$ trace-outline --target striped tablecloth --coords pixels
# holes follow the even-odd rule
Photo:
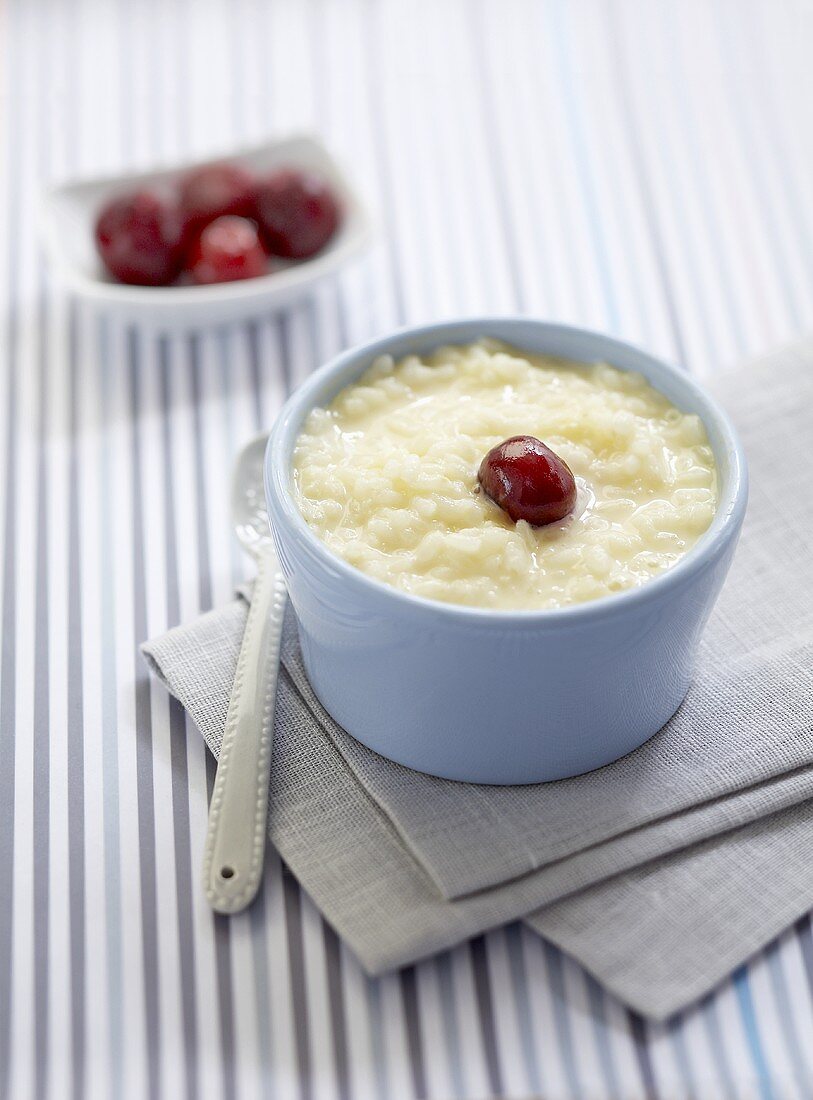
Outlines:
[[[457,314],[521,311],[605,329],[686,364],[701,377],[799,333],[813,319],[813,7],[805,0],[539,0],[380,0],[2,0],[2,31],[0,534],[2,640],[0,770],[0,1096],[12,1098],[263,1098],[309,1100],[540,1095],[548,1099],[813,1096],[813,938],[806,918],[704,1003],[667,1026],[650,1026],[604,994],[576,965],[518,926],[495,932],[433,961],[371,982],[274,858],[254,910],[230,921],[212,919],[198,881],[212,764],[180,709],[149,684],[135,648],[140,641],[227,599],[245,568],[230,532],[227,502],[231,461],[243,440],[271,421],[287,389],[340,348],[401,324]],[[235,329],[166,339],[98,317],[52,283],[36,240],[38,199],[49,181],[211,152],[294,128],[318,129],[347,164],[378,212],[382,241],[366,260],[296,310]]]

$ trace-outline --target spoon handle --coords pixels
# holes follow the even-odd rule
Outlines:
[[[218,913],[233,914],[247,907],[255,896],[263,873],[273,725],[282,625],[286,598],[285,582],[273,551],[264,551],[259,558],[259,566],[238,661],[210,807],[204,857],[204,883],[208,904]]]

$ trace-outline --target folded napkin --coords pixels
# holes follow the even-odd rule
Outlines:
[[[703,642],[695,682],[682,708],[655,738],[626,758],[583,777],[524,787],[490,787],[456,783],[422,775],[379,757],[344,732],[319,705],[304,674],[292,614],[286,620],[270,791],[269,832],[276,847],[322,911],[373,973],[407,963],[518,916],[580,960],[608,987],[639,1010],[662,1018],[701,994],[813,904],[813,877],[803,863],[813,829],[813,676],[813,506],[807,420],[813,400],[813,344],[783,352],[724,378],[716,387],[741,431],[752,471],[751,503],[737,559]],[[217,756],[248,604],[242,599],[144,646],[152,668],[189,712]]]

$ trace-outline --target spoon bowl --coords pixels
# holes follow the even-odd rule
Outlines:
[[[245,446],[238,457],[232,485],[231,513],[234,530],[243,548],[254,557],[273,548],[273,544],[264,490],[264,459],[269,433],[262,433]]]

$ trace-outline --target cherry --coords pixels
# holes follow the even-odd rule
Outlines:
[[[189,172],[181,180],[179,186],[179,199],[187,231],[192,233],[222,215],[253,216],[256,184],[254,175],[244,167],[230,162],[217,162],[200,167]]]
[[[152,191],[143,190],[120,196],[108,203],[100,212],[95,227],[95,238],[98,251],[107,269],[115,278],[124,283],[151,286],[162,286],[171,282],[178,274],[182,264],[182,221],[178,210]]]
[[[257,187],[256,214],[270,252],[286,258],[303,259],[312,256],[324,246],[336,230],[340,220],[340,213],[337,201],[327,184],[317,175],[292,169],[280,169],[265,178]]]
[[[268,270],[268,259],[255,223],[245,218],[228,215],[217,218],[206,226],[192,244],[187,257],[187,269],[196,283],[207,284],[246,279],[266,274]]]
[[[563,519],[575,507],[577,491],[573,474],[565,462],[541,441],[532,436],[521,435],[507,439],[490,450],[484,458],[479,469],[478,478],[483,489],[514,521],[525,520],[532,525],[543,525]]]

